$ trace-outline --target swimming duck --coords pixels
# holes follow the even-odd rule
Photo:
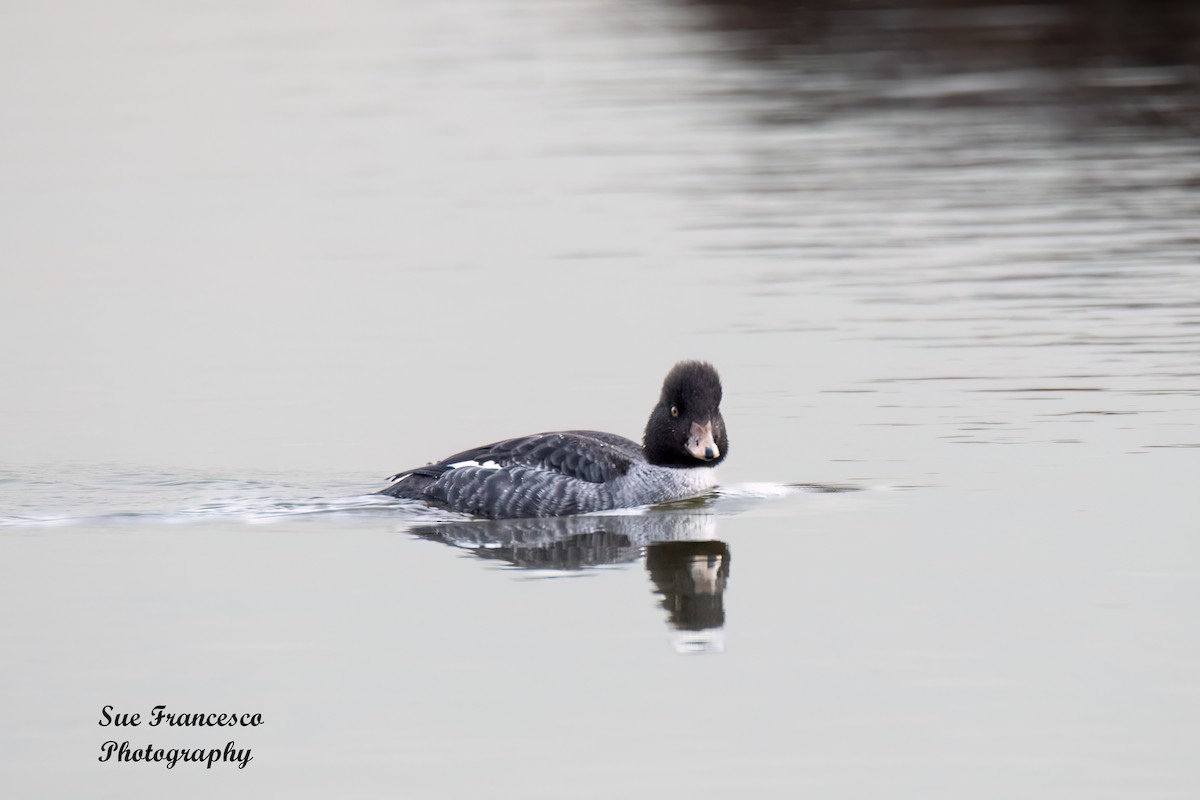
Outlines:
[[[716,484],[713,468],[728,456],[728,438],[719,407],[723,390],[716,370],[707,362],[682,361],[669,370],[645,428],[642,445],[616,434],[584,430],[540,433],[501,441],[457,453],[427,466],[403,471],[388,478],[393,482],[378,494],[420,500],[440,508],[492,519],[551,517],[654,504],[701,495]]]

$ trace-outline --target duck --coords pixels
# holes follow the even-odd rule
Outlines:
[[[706,495],[716,484],[714,469],[730,452],[726,428],[720,409],[722,386],[716,369],[708,362],[689,360],[675,364],[664,379],[659,397],[649,416],[641,444],[617,434],[587,430],[551,431],[513,438],[465,450],[419,468],[404,470],[389,477],[390,485],[376,494],[419,501],[436,508],[488,519],[514,519],[564,516],[651,505]]]

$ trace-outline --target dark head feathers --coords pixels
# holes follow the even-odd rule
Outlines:
[[[664,380],[661,395],[648,420],[643,439],[645,457],[653,465],[677,467],[715,466],[727,456],[728,441],[719,407],[722,397],[722,387],[716,370],[708,363],[697,361],[683,361],[674,366]]]
[[[722,387],[716,370],[711,364],[700,361],[689,360],[680,362],[673,367],[664,380],[661,397],[661,401],[668,405],[674,405],[697,412],[706,411],[711,412],[718,408],[722,398]]]

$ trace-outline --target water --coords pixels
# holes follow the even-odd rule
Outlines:
[[[16,5],[0,10],[4,290],[0,295],[0,570],[5,608],[0,782],[23,796],[524,796],[651,794],[866,797],[1193,797],[1200,780],[1192,750],[1200,732],[1200,552],[1195,539],[1200,410],[1200,151],[1195,12],[1186,4],[842,4],[554,2],[441,4],[198,4]],[[538,430],[587,427],[637,436],[667,367],[680,357],[705,357],[721,369],[732,449],[716,497],[655,510],[531,524],[470,522],[371,496],[387,474],[479,443]],[[105,704],[121,710],[262,712],[262,728],[113,730],[96,724]],[[107,738],[166,747],[252,747],[249,766],[97,762]]]

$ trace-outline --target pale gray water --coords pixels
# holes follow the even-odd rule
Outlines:
[[[466,1],[438,4],[29,3],[0,7],[0,229],[4,246],[0,319],[0,584],[4,593],[0,786],[20,797],[606,797],[610,796],[1192,798],[1200,786],[1200,546],[1196,539],[1200,408],[1200,117],[1196,17],[1187,4],[1105,6],[940,4],[874,13],[815,2],[797,17],[776,4]],[[650,514],[509,527],[456,523],[369,497],[388,473],[482,442],[537,430],[588,427],[638,436],[666,368],[681,357],[706,357],[722,370],[732,447],[718,498]],[[102,741],[254,749],[248,767],[97,762]],[[258,711],[262,728],[113,730],[96,724],[107,704],[121,711]]]

